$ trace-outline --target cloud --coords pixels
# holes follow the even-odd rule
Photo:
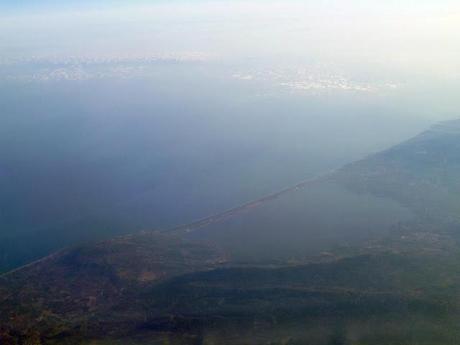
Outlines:
[[[0,67],[3,67],[3,79],[12,81],[33,82],[72,81],[81,81],[95,79],[104,79],[109,78],[126,79],[144,77],[148,75],[149,69],[159,63],[172,63],[176,64],[197,63],[201,63],[210,61],[214,58],[208,54],[197,52],[183,52],[181,53],[168,53],[141,55],[126,54],[122,56],[118,55],[92,56],[71,56],[63,57],[51,56],[45,57],[43,56],[25,57],[17,59],[5,59],[0,62]]]
[[[320,93],[328,91],[341,91],[365,93],[376,92],[386,90],[394,90],[400,87],[399,83],[393,82],[363,81],[359,81],[348,78],[341,74],[330,71],[327,67],[310,66],[307,68],[284,68],[251,70],[250,72],[237,72],[232,75],[233,78],[243,81],[248,81],[259,82],[293,91],[300,91],[312,93]]]
[[[254,78],[255,77],[249,74],[242,74],[237,73],[232,75],[232,77],[235,79],[244,80],[248,81],[249,80],[253,80]]]

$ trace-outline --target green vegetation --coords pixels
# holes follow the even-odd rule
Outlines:
[[[86,248],[83,256],[80,251],[60,256],[47,264],[46,272],[54,265],[54,274],[65,267],[76,269],[66,279],[76,274],[77,278],[62,284],[56,290],[56,278],[49,284],[43,272],[36,274],[26,289],[20,286],[30,274],[19,273],[5,279],[11,287],[15,284],[22,292],[1,302],[2,310],[10,310],[24,319],[15,319],[16,325],[27,325],[21,333],[7,328],[3,329],[2,344],[215,344],[312,344],[316,345],[345,344],[365,345],[416,344],[427,345],[454,344],[460,335],[457,325],[460,320],[460,251],[454,240],[447,241],[425,234],[415,234],[406,240],[406,245],[389,240],[377,252],[371,248],[367,254],[359,247],[355,253],[335,260],[296,266],[270,267],[225,267],[209,270],[197,265],[187,273],[176,274],[148,283],[115,273],[109,264],[103,268],[92,263],[96,258],[126,262],[128,253],[135,248],[129,240],[127,244],[128,250],[118,240],[114,246]],[[173,255],[187,247],[186,243],[175,243],[161,254]],[[79,294],[75,291],[63,291],[73,284],[78,284]],[[83,281],[83,274],[94,281]],[[102,293],[108,296],[95,298]],[[71,296],[78,299],[67,301]],[[3,322],[8,323],[2,314]]]

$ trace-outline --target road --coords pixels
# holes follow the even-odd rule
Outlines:
[[[331,174],[332,172],[322,176],[304,180],[292,186],[287,187],[274,193],[273,193],[224,211],[186,224],[179,225],[179,226],[161,231],[164,233],[179,233],[183,232],[188,233],[210,225],[222,222],[239,214],[249,211],[284,195],[304,188],[310,184],[325,178]]]

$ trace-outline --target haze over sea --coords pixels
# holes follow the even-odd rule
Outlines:
[[[0,196],[0,240],[17,243],[58,232],[54,245],[47,243],[31,252],[32,257],[77,240],[149,228],[166,228],[209,215],[334,169],[411,137],[433,123],[458,117],[460,56],[460,5],[452,1],[337,1],[221,1],[96,1],[73,2],[3,1],[0,5]]]

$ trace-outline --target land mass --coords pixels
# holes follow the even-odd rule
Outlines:
[[[458,213],[460,205],[460,120],[438,125],[406,142],[352,164],[315,181],[308,181],[223,213],[174,229],[170,233],[150,232],[118,237],[108,241],[66,249],[0,277],[0,343],[5,344],[230,344],[311,344],[316,345],[349,344],[455,344],[460,336],[460,238]]]

